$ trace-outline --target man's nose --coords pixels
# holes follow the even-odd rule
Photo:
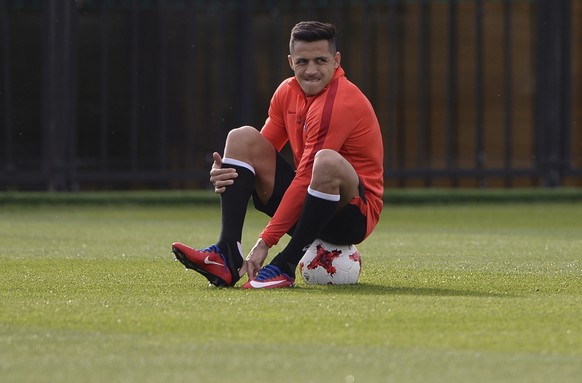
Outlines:
[[[306,72],[308,74],[313,74],[317,73],[317,68],[315,63],[311,61],[309,61],[307,65]]]

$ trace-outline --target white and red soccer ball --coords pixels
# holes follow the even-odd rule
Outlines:
[[[319,284],[323,285],[332,284],[354,284],[358,282],[359,277],[361,270],[361,260],[359,252],[354,245],[337,245],[329,243],[317,238],[308,249],[299,263],[299,267],[300,273],[304,281],[308,284]]]

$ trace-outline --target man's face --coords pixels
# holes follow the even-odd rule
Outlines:
[[[288,56],[289,64],[306,96],[314,96],[321,92],[329,83],[333,77],[334,71],[340,64],[340,52],[331,53],[329,43],[326,39],[312,42],[295,41],[291,54]]]

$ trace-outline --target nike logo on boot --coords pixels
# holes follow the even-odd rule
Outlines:
[[[206,256],[204,260],[204,263],[208,265],[215,265],[223,267],[226,266],[222,263],[220,263],[212,261],[209,258],[209,256]]]
[[[286,280],[278,280],[268,281],[262,282],[254,280],[250,280],[250,285],[254,288],[265,288],[274,286],[279,285],[287,285],[289,282]]]

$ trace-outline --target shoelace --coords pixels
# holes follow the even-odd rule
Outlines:
[[[257,275],[255,279],[259,281],[263,281],[267,280],[271,278],[274,278],[282,274],[279,268],[276,266],[269,264],[261,269]]]
[[[216,244],[214,244],[200,251],[205,252],[214,252],[219,254],[222,255],[221,251],[220,250]]]

